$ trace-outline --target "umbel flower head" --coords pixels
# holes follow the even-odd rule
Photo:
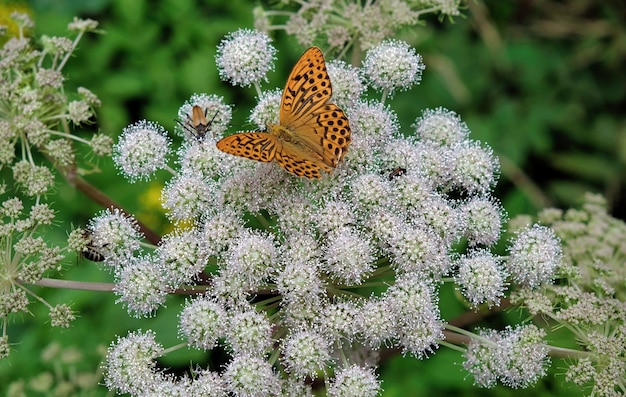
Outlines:
[[[35,24],[27,14],[14,13],[10,16],[18,26],[17,35],[9,38],[0,49],[0,131],[0,167],[10,167],[16,175],[16,188],[21,193],[31,196],[42,196],[51,190],[53,177],[50,168],[35,163],[36,152],[41,152],[61,167],[76,166],[74,143],[88,144],[96,155],[110,155],[112,139],[100,134],[94,134],[90,141],[72,134],[70,127],[89,124],[100,102],[96,95],[84,87],[78,88],[77,93],[65,93],[63,68],[70,58],[84,33],[96,31],[97,21],[75,19],[67,28],[78,36],[73,40],[66,37],[42,37],[40,45],[26,35]]]
[[[192,222],[189,229],[174,231],[164,237],[162,246],[148,254],[129,253],[126,263],[118,262],[115,273],[120,280],[119,297],[134,315],[152,315],[163,302],[164,294],[177,288],[195,291],[200,295],[187,301],[180,317],[180,335],[193,347],[206,350],[221,345],[232,355],[222,375],[213,375],[222,380],[221,387],[235,395],[276,395],[286,383],[307,394],[304,379],[320,377],[329,382],[329,395],[375,395],[381,391],[368,352],[390,345],[421,359],[433,354],[444,336],[437,289],[451,273],[471,306],[499,304],[516,263],[508,267],[488,250],[498,239],[504,214],[491,192],[497,177],[498,163],[491,150],[469,139],[469,129],[454,112],[444,109],[428,110],[415,122],[416,135],[400,126],[392,105],[355,97],[364,91],[350,84],[336,84],[332,95],[341,100],[351,125],[353,142],[343,162],[319,180],[300,179],[275,165],[224,154],[214,147],[221,134],[206,134],[203,140],[189,140],[178,153],[177,168],[162,197],[172,219]],[[224,78],[236,86],[262,82],[275,51],[253,32],[237,32],[221,43],[218,61]],[[249,119],[261,125],[276,119],[281,95],[270,86],[259,97],[259,102]],[[108,366],[110,383],[118,392],[132,388],[118,385],[120,367]],[[393,43],[407,56],[420,59],[406,44]],[[547,282],[546,265],[537,267],[537,280]],[[372,49],[373,58],[389,50],[386,43]],[[134,334],[115,343],[110,351],[137,338]],[[355,71],[339,64],[333,73],[344,75]],[[245,69],[251,78],[246,84],[235,71]],[[418,66],[407,72],[415,82],[422,69]],[[265,51],[248,57],[236,57],[247,51]],[[525,245],[531,250],[540,243],[535,239]],[[381,89],[379,80],[368,79],[369,84]],[[364,293],[366,286],[376,288],[377,294]],[[399,79],[386,89],[402,88]],[[334,367],[334,379],[327,379],[329,367]],[[137,282],[143,278],[148,288],[141,288]],[[157,167],[145,168],[145,177]],[[131,180],[139,175],[125,172]],[[276,371],[275,360],[284,371]],[[209,278],[208,286],[199,280]]]
[[[421,73],[425,67],[419,54],[405,42],[395,41],[386,41],[369,50],[363,64],[363,72],[367,78],[371,87],[375,89],[392,93],[396,90],[405,90],[418,83],[421,79]]]
[[[90,139],[76,135],[73,128],[90,124],[100,102],[96,95],[82,86],[74,92],[67,89],[63,70],[84,34],[97,30],[97,22],[75,18],[67,27],[73,37],[32,37],[34,22],[28,14],[19,12],[8,14],[14,7],[3,2],[0,11],[2,22],[12,26],[7,30],[5,26],[0,27],[0,100],[0,165],[3,175],[0,185],[0,245],[2,249],[0,269],[0,320],[2,327],[0,334],[0,358],[8,354],[10,345],[7,333],[10,315],[30,310],[29,300],[37,301],[49,308],[50,326],[67,327],[76,317],[69,305],[50,303],[28,284],[43,284],[48,274],[58,273],[64,258],[64,250],[51,240],[50,226],[61,224],[55,218],[55,207],[47,201],[53,196],[55,186],[61,178],[55,178],[57,173],[76,181],[80,180],[75,144],[89,145],[94,154],[101,156],[111,154],[112,138],[94,133]],[[73,241],[79,241],[81,236],[75,235]]]
[[[437,14],[441,17],[451,18],[460,14],[461,0],[431,0],[413,1],[393,0],[361,2],[352,0],[340,1],[325,0],[309,1],[296,1],[284,0],[279,3],[285,6],[278,11],[264,9],[262,5],[254,9],[255,27],[262,31],[284,30],[295,37],[302,46],[310,46],[314,43],[324,43],[324,47],[339,52],[354,46],[361,51],[366,51],[386,39],[393,37],[402,29],[420,24],[422,16],[429,13]]]
[[[491,387],[498,381],[515,388],[524,388],[533,383],[539,378],[545,374],[545,366],[549,360],[547,356],[548,348],[541,343],[546,332],[532,325],[522,327],[508,328],[502,332],[491,330],[484,330],[481,334],[483,341],[473,340],[466,354],[467,361],[463,365],[474,377],[476,383],[484,387]]]
[[[257,84],[266,79],[266,74],[274,68],[273,62],[276,50],[271,44],[271,39],[265,34],[247,29],[241,29],[227,36],[218,47],[216,57],[216,61],[220,76],[224,80],[228,80],[234,85],[246,87],[252,84]]]
[[[626,329],[624,325],[626,310],[624,303],[626,298],[624,258],[626,254],[626,222],[608,215],[606,199],[596,194],[587,193],[580,208],[573,208],[566,211],[553,208],[545,209],[538,214],[537,219],[543,226],[531,226],[528,219],[521,217],[510,221],[518,226],[516,238],[509,249],[514,259],[510,265],[511,270],[518,273],[511,278],[521,285],[510,295],[511,303],[525,306],[532,315],[544,318],[560,327],[568,328],[579,346],[578,360],[568,361],[565,380],[578,386],[588,388],[590,395],[613,396],[626,382],[626,372],[624,368],[624,359],[626,352]],[[534,276],[524,276],[519,271],[523,265],[529,269],[525,272]],[[543,254],[536,262],[532,260],[535,250]],[[554,241],[561,241],[562,250],[555,250]],[[564,258],[557,267],[554,263],[556,256]],[[560,283],[549,283],[552,278],[560,278]]]
[[[143,120],[125,128],[118,142],[114,147],[114,154],[113,158],[120,171],[132,181],[145,179],[149,179],[154,172],[165,167],[168,153],[169,155],[169,140],[163,128],[156,123]]]

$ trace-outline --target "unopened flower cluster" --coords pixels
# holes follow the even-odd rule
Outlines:
[[[44,240],[40,228],[54,224],[55,212],[46,197],[54,191],[55,168],[63,173],[67,170],[77,171],[73,143],[77,142],[89,145],[97,156],[111,154],[112,139],[96,133],[89,140],[72,134],[70,127],[88,123],[93,115],[94,108],[100,105],[98,98],[86,88],[80,88],[71,98],[65,95],[63,70],[83,34],[95,30],[98,24],[94,21],[76,19],[67,26],[74,36],[74,40],[64,37],[42,37],[39,44],[29,37],[34,25],[29,15],[14,12],[11,17],[15,27],[13,37],[5,37],[4,44],[0,50],[0,169],[10,170],[5,176],[12,175],[12,179],[4,181],[0,188],[0,244],[3,248],[0,264],[0,319],[3,324],[0,339],[0,358],[9,354],[7,331],[8,315],[25,311],[30,298],[35,297],[50,309],[50,325],[68,327],[74,316],[70,307],[64,304],[52,306],[26,286],[39,282],[47,271],[59,270],[64,254],[61,248]]]
[[[314,43],[324,43],[326,48],[342,52],[353,46],[360,50],[365,51],[394,36],[404,28],[420,24],[424,15],[431,13],[450,18],[460,15],[461,0],[433,0],[411,1],[393,0],[371,1],[364,2],[356,1],[316,0],[294,1],[285,0],[280,2],[279,9],[265,9],[261,6],[254,8],[255,28],[264,32],[280,29],[295,37],[302,46],[310,46]]]
[[[527,307],[531,314],[540,316],[563,326],[571,332],[572,340],[576,340],[581,350],[577,361],[569,362],[564,378],[580,387],[588,386],[591,395],[608,396],[623,394],[626,381],[626,293],[626,268],[624,264],[626,256],[626,223],[609,215],[606,200],[599,195],[587,194],[581,209],[571,209],[564,211],[557,209],[547,209],[538,214],[538,220],[551,228],[562,241],[565,264],[560,273],[565,282],[544,285],[540,290],[529,285],[514,292],[511,296],[513,302]],[[514,222],[520,226],[528,223],[523,218]]]
[[[454,112],[442,108],[425,110],[412,126],[401,126],[390,104],[362,97],[367,88],[389,93],[418,83],[423,68],[420,57],[403,42],[386,42],[372,49],[361,69],[336,61],[326,61],[335,101],[349,117],[353,141],[342,164],[319,180],[307,180],[288,173],[273,163],[261,163],[219,152],[214,143],[227,134],[232,109],[219,96],[196,94],[179,109],[180,127],[176,131],[185,141],[174,153],[164,128],[144,120],[127,128],[113,149],[118,168],[130,180],[147,179],[163,168],[173,174],[161,196],[172,222],[187,225],[165,236],[161,245],[151,252],[139,250],[139,235],[130,218],[107,211],[92,221],[90,233],[117,278],[117,294],[134,316],[153,316],[168,294],[179,287],[199,294],[188,300],[180,314],[179,333],[191,348],[209,350],[223,344],[232,357],[221,374],[198,367],[195,378],[175,378],[155,369],[155,359],[164,353],[151,330],[132,332],[109,347],[106,382],[109,388],[134,395],[172,394],[221,396],[230,395],[311,395],[309,379],[323,378],[330,396],[377,396],[382,389],[375,374],[378,349],[392,346],[421,359],[431,355],[444,337],[445,322],[441,318],[437,295],[444,277],[452,276],[470,307],[497,306],[511,282],[535,289],[551,282],[562,261],[557,237],[547,227],[531,226],[519,231],[510,247],[511,264],[489,251],[499,238],[504,216],[501,206],[491,193],[498,176],[498,162],[489,148],[469,138],[469,129]],[[222,41],[217,61],[220,76],[235,85],[259,85],[273,66],[257,62],[272,62],[274,52],[259,56],[271,44],[262,33],[244,32],[262,36],[242,45],[239,32]],[[504,335],[486,332],[479,340],[507,341],[508,362],[493,354],[493,362],[470,364],[467,368],[493,369],[484,385],[505,379],[494,365],[519,365],[525,352],[532,353],[534,362],[505,383],[524,387],[543,375],[547,361],[539,332],[510,332]],[[276,121],[281,92],[269,87],[249,118],[261,128]],[[192,106],[200,106],[207,118],[213,120],[209,133],[198,135],[191,113]],[[375,82],[384,76],[410,75],[412,79],[387,79],[386,86]],[[405,59],[376,56],[391,50]],[[468,247],[463,253],[454,251],[461,241]],[[167,159],[175,153],[174,168]]]

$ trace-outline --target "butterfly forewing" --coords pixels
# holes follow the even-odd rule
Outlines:
[[[347,148],[351,141],[351,133],[348,120],[343,111],[337,106],[328,102],[332,93],[332,87],[326,68],[323,56],[318,47],[312,47],[304,53],[290,75],[283,95],[280,118],[282,125],[289,130],[295,131],[294,138],[301,141],[312,150],[321,155],[327,165],[334,167],[339,163],[347,151]]]
[[[267,133],[262,133],[246,132],[232,135],[222,139],[217,144],[217,148],[223,152],[251,159],[258,161],[267,162],[274,160],[277,147],[281,144],[275,136]]]
[[[316,47],[310,47],[301,57],[292,70],[286,84],[282,98],[280,112],[280,124],[289,128],[297,129],[302,125],[306,125],[314,117],[316,112],[330,99],[332,92],[331,83],[327,73],[324,58],[320,49]]]

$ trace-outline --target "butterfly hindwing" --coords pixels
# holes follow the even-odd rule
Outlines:
[[[281,145],[277,138],[273,135],[267,133],[247,132],[235,134],[224,138],[217,142],[217,148],[223,152],[250,159],[263,162],[269,162],[274,160],[276,151]]]
[[[325,164],[320,160],[315,158],[315,153],[308,153],[302,149],[294,146],[294,145],[286,142],[283,146],[283,150],[277,151],[275,157],[276,161],[282,168],[295,175],[302,177],[306,177],[310,179],[317,179],[321,178],[321,169],[329,173],[332,169]]]
[[[301,127],[298,131],[309,132],[296,134],[297,139],[320,155],[329,166],[334,167],[340,162],[347,152],[348,147],[351,142],[351,131],[348,120],[345,114],[339,107],[332,103],[328,103],[318,112],[313,122]]]

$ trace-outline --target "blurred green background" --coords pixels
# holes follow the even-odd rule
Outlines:
[[[421,85],[408,92],[398,93],[390,102],[405,132],[425,108],[442,106],[459,113],[472,131],[472,137],[491,146],[502,161],[502,176],[495,193],[510,215],[533,212],[549,204],[564,208],[576,206],[585,191],[599,192],[609,198],[610,212],[623,219],[626,215],[623,167],[626,159],[626,4],[619,0],[596,1],[488,0],[469,3],[464,15],[452,23],[428,16],[425,26],[408,29],[398,34],[422,53],[426,67]],[[219,80],[214,59],[217,44],[229,32],[253,26],[252,7],[259,3],[249,0],[170,0],[151,2],[146,0],[34,1],[18,3],[30,10],[35,20],[37,35],[65,35],[67,23],[75,16],[99,20],[104,35],[87,34],[65,69],[68,93],[81,85],[95,92],[103,102],[94,128],[116,137],[126,125],[144,118],[158,122],[172,131],[179,106],[194,93],[223,95],[226,103],[235,104],[232,130],[248,129],[246,118],[256,99],[253,89],[235,88]],[[45,395],[62,389],[58,380],[45,387],[51,378],[68,378],[97,370],[103,345],[134,329],[156,329],[159,341],[168,347],[179,342],[176,335],[177,311],[182,298],[170,298],[158,317],[145,320],[131,319],[111,294],[34,289],[52,303],[71,302],[81,315],[69,330],[49,329],[43,305],[31,305],[32,316],[18,317],[8,328],[13,347],[12,356],[0,362],[0,395],[5,395],[10,381],[23,380],[26,395]],[[529,390],[516,391],[500,387],[489,390],[476,389],[461,367],[462,357],[443,348],[430,359],[422,361],[397,355],[380,366],[386,396],[484,395],[489,396],[527,395]],[[159,208],[159,182],[128,184],[113,169],[110,158],[96,163],[103,173],[85,177],[161,233],[169,228]],[[52,238],[62,242],[70,225],[83,226],[100,208],[59,180],[55,207],[66,223]],[[285,77],[303,49],[281,31],[273,37],[279,50],[277,66],[265,88],[283,87]],[[110,282],[111,276],[93,263],[78,259],[69,261],[67,278]],[[564,385],[562,375],[548,377],[529,392],[535,395],[581,395],[581,390]],[[53,339],[66,348],[77,347],[84,356],[46,361],[41,354]],[[164,365],[185,369],[191,360],[202,364],[207,358],[202,352],[185,351],[170,355]],[[523,319],[519,313],[509,313],[486,320],[483,325],[496,326]],[[446,320],[461,313],[462,308],[441,296]],[[106,395],[105,388],[79,390],[65,383],[70,395]],[[0,14],[17,3],[2,1]],[[556,361],[550,375],[563,372]],[[33,392],[34,384],[44,384],[42,393]],[[568,343],[553,334],[555,345]]]

